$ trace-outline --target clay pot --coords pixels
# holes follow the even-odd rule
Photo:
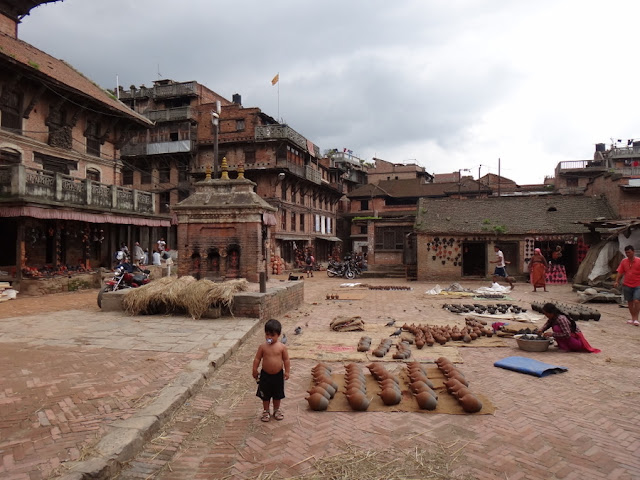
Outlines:
[[[459,398],[459,402],[465,412],[470,413],[476,413],[482,409],[482,404],[474,394],[468,394],[463,397]]]
[[[316,385],[322,388],[328,392],[330,396],[330,398],[333,398],[337,390],[330,384],[325,382],[321,383],[317,384],[319,385]]]
[[[399,384],[393,379],[392,378],[388,378],[380,381],[379,384],[382,389],[389,387],[393,387],[394,386],[399,388]]]
[[[327,409],[329,402],[329,400],[319,393],[314,393],[305,399],[308,401],[310,409],[317,411],[322,411]]]
[[[421,381],[415,381],[417,382],[412,382],[409,386],[410,390],[414,393],[416,393],[419,391],[425,391],[426,389],[430,389],[426,383]]]
[[[330,399],[331,395],[325,389],[317,385],[306,392],[311,395],[315,393],[319,393],[325,397],[325,398]]]
[[[400,391],[394,387],[390,387],[382,390],[382,391],[379,395],[385,405],[397,405],[401,400],[402,396]]]
[[[362,393],[358,392],[351,395],[346,396],[349,403],[352,409],[358,411],[366,411],[371,401]]]
[[[421,409],[434,410],[437,406],[437,402],[436,398],[431,395],[430,393],[426,392],[422,392],[415,395],[416,400]]]
[[[353,373],[348,373],[344,375],[345,381],[349,382],[355,380],[359,380],[364,381],[364,375],[360,372],[351,372]]]
[[[331,367],[326,364],[322,363],[318,363],[311,369],[313,373],[321,369],[330,372],[332,371]]]
[[[366,390],[360,387],[355,386],[351,386],[347,388],[346,387],[345,394],[347,396],[352,395],[358,393],[366,393]]]
[[[451,378],[444,382],[445,387],[446,387],[448,392],[451,393],[455,392],[460,388],[464,387],[464,383],[463,385],[457,378]]]
[[[464,386],[468,387],[469,385],[469,383],[460,373],[456,372],[454,373],[453,373],[448,377],[451,379],[456,379],[460,381]]]

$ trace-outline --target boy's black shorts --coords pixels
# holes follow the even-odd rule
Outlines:
[[[285,398],[284,389],[284,369],[275,374],[270,374],[262,370],[259,375],[259,381],[256,394],[262,401],[268,401],[272,399],[279,400]]]

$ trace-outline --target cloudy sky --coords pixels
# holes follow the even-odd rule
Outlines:
[[[281,120],[325,150],[347,148],[362,159],[380,158],[397,163],[417,162],[433,174],[469,169],[472,176],[499,173],[521,184],[542,183],[560,161],[592,159],[595,144],[640,137],[635,106],[638,79],[635,52],[640,2],[625,0],[538,0],[530,2],[507,0],[324,0],[320,2],[300,0],[246,0],[224,1],[198,0],[66,0],[34,8],[19,26],[19,38],[67,62],[105,88],[136,86],[166,77],[178,81],[196,80],[229,99],[235,93],[241,94],[243,106],[256,107]],[[279,72],[280,82],[272,87],[271,80]]]

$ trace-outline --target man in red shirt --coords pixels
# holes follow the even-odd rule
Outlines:
[[[614,289],[618,286],[621,278],[624,277],[622,289],[625,300],[628,302],[628,307],[632,318],[626,323],[640,326],[638,319],[640,311],[640,258],[635,256],[635,248],[631,245],[627,245],[624,250],[626,257],[621,261],[617,271],[616,279],[614,285]]]

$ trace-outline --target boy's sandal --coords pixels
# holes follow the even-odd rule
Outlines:
[[[633,320],[629,320],[628,319],[627,324],[632,324],[630,325],[634,324],[634,321]]]
[[[275,410],[273,416],[275,419],[279,421],[284,419],[284,416],[281,410],[277,409],[279,410]]]
[[[270,412],[268,411],[263,411],[261,418],[261,421],[265,422],[269,422],[271,417]]]
[[[638,326],[640,326],[640,322],[638,320],[634,320],[636,321],[633,321],[633,325]]]

